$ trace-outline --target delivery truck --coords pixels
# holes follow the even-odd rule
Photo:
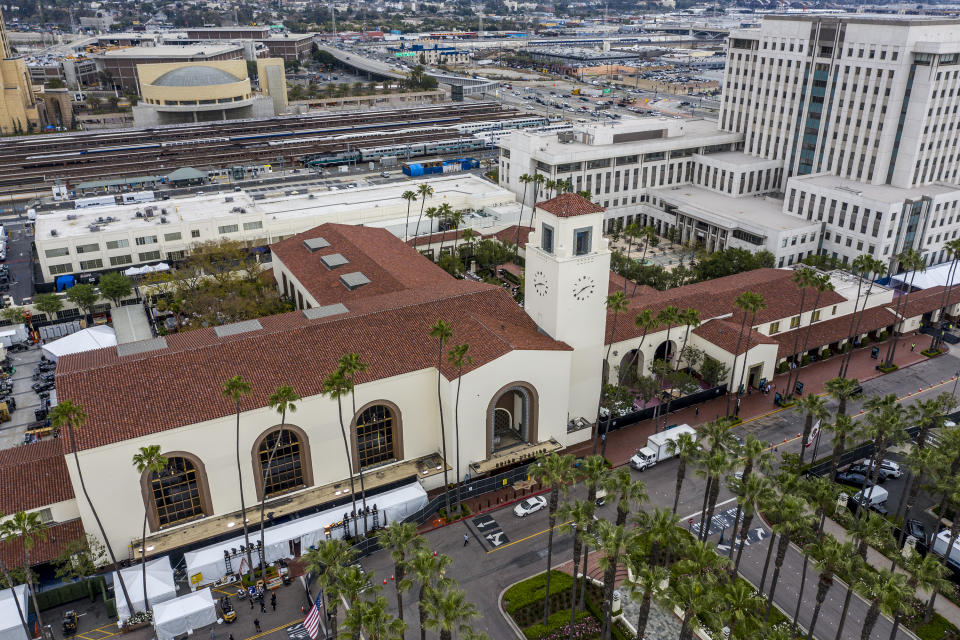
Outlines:
[[[943,557],[951,537],[951,533],[950,529],[944,529],[937,534],[933,540],[933,552],[938,556]],[[960,537],[954,543],[947,559],[947,565],[953,572],[955,576],[960,576]]]
[[[687,433],[696,440],[696,431],[687,424],[673,426],[661,432],[650,435],[646,446],[637,450],[635,454],[630,460],[630,465],[634,470],[642,471],[657,464],[657,463],[674,455],[673,447],[671,446],[681,434]]]

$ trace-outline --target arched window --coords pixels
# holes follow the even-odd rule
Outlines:
[[[168,466],[162,473],[151,472],[149,479],[149,487],[156,513],[156,522],[159,527],[175,524],[205,515],[205,494],[202,475],[192,460],[181,456],[168,457]]]
[[[296,432],[288,428],[282,430],[278,428],[261,439],[257,454],[260,466],[260,478],[265,478],[263,485],[263,493],[268,496],[301,487],[306,486],[303,458],[303,443]]]
[[[393,409],[383,404],[374,404],[361,411],[356,420],[356,436],[357,458],[361,469],[397,459],[397,441],[398,437]]]

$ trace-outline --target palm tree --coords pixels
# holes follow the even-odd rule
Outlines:
[[[726,627],[734,631],[733,637],[739,637],[752,627],[758,626],[757,614],[764,601],[763,597],[746,581],[736,580],[726,586],[722,592],[724,609],[728,612],[729,617]]]
[[[444,588],[432,589],[426,604],[427,616],[427,628],[439,630],[439,640],[451,640],[453,631],[461,631],[469,628],[469,622],[480,615],[474,603],[467,600],[463,591],[458,588],[450,586]]]
[[[801,331],[799,327],[799,322],[804,311],[804,305],[806,293],[816,276],[816,272],[812,269],[807,267],[798,267],[791,276],[791,280],[800,291],[800,296],[799,309],[797,313],[798,327],[794,335],[794,345],[790,354],[794,359],[795,365],[800,366],[796,356],[799,352],[799,340]],[[793,394],[791,385],[793,381],[793,377],[794,369],[789,369],[788,374],[786,393],[786,398],[792,398]]]
[[[117,560],[98,513],[95,508],[85,486],[85,482],[79,462],[76,438],[76,431],[82,428],[86,421],[87,417],[81,406],[68,399],[60,401],[49,413],[49,418],[52,426],[58,430],[67,430],[76,471],[84,497],[94,518],[112,564],[117,567]],[[128,611],[133,612],[132,604],[122,573],[117,571],[121,589]]]
[[[911,291],[913,287],[914,280],[918,271],[925,271],[926,261],[921,253],[911,249],[907,249],[897,257],[900,265],[903,269],[911,272],[910,282],[905,293],[901,296],[902,300],[897,300],[895,311],[897,315],[904,319],[903,315],[906,311]],[[884,362],[885,367],[889,367],[893,365],[897,343],[896,336],[892,334]]]
[[[851,352],[853,345],[855,321],[857,317],[857,310],[860,300],[860,295],[865,276],[870,274],[869,268],[870,268],[869,262],[874,259],[868,254],[861,254],[852,260],[849,271],[857,276],[858,284],[857,293],[854,299],[854,308],[850,318],[849,328],[847,332],[847,346]],[[845,364],[846,358],[841,355],[841,365],[837,376],[841,379],[845,377]]]
[[[12,599],[15,604],[21,623],[25,633],[25,638],[31,638],[32,634],[29,628],[28,623],[16,591],[16,586],[12,577],[2,559],[0,557],[0,571],[10,591]],[[4,517],[0,512],[0,520]],[[2,536],[2,531],[0,531],[0,536]]]
[[[899,626],[902,607],[914,597],[914,590],[908,585],[906,576],[898,573],[893,573],[881,568],[876,573],[864,571],[861,575],[861,583],[866,596],[870,602],[870,606],[865,617],[861,633],[861,640],[870,640],[871,634],[881,611],[894,616],[894,626],[891,640],[895,639]]]
[[[338,369],[326,377],[322,384],[323,394],[337,401],[338,414],[350,481],[350,487],[352,506],[352,512],[354,519],[354,535],[359,535],[356,520],[357,509],[354,482],[353,461],[350,445],[343,419],[342,404],[342,399],[350,390],[350,382],[341,370]],[[361,445],[358,441],[358,454]]]
[[[456,468],[456,512],[459,518],[461,511],[461,481],[462,477],[460,469],[460,441],[459,418],[459,402],[463,371],[464,367],[468,367],[473,363],[473,359],[469,352],[470,344],[466,343],[452,347],[448,354],[448,362],[457,369],[457,387],[454,412],[455,430]]]
[[[944,247],[947,251],[948,255],[952,258],[947,277],[947,283],[942,296],[939,312],[938,323],[940,331],[931,342],[931,349],[939,347],[943,339],[943,332],[944,318],[952,292],[952,290],[956,283],[955,279],[958,262],[960,258],[960,237],[945,243]]]
[[[834,286],[828,274],[818,274],[813,276],[810,285],[814,287],[817,293],[815,299],[811,312],[811,316],[804,339],[801,353],[806,352],[809,345],[809,341],[812,330],[813,324],[820,320],[815,320],[820,299],[823,293],[827,291],[834,291]],[[799,371],[796,378],[799,379]]]
[[[732,466],[731,456],[725,448],[717,448],[703,455],[700,461],[703,468],[697,472],[707,476],[708,480],[706,491],[707,505],[702,519],[698,537],[702,540],[706,541],[709,531],[709,525],[712,521],[723,478]]]
[[[544,183],[546,179],[544,175],[537,173],[535,173],[533,177],[534,186],[534,196],[531,208],[531,214],[530,229],[534,227],[536,204],[538,202],[540,194],[540,186]]]
[[[598,560],[598,567],[603,570],[602,635],[603,640],[610,640],[612,623],[612,608],[614,585],[618,567],[622,562],[625,555],[633,545],[633,537],[623,525],[612,525],[609,521],[600,519],[597,524],[594,538],[603,554]]]
[[[420,223],[423,216],[426,199],[434,195],[434,191],[433,187],[426,183],[421,183],[417,188],[417,194],[420,198],[421,202],[421,211],[418,217],[414,237],[414,246],[416,246]]]
[[[146,471],[159,475],[167,468],[168,459],[161,455],[160,445],[149,445],[145,447],[140,447],[138,453],[133,456],[133,464],[141,476]],[[148,598],[145,556],[146,551],[147,515],[147,510],[145,509],[142,527],[141,557],[144,603],[144,611],[149,611],[150,607]]]
[[[858,438],[862,431],[862,426],[858,423],[854,423],[850,416],[838,412],[834,424],[825,424],[824,427],[830,430],[833,434],[833,447],[831,461],[830,479],[834,482],[838,470],[842,454],[844,452],[847,440],[853,438]]]
[[[20,538],[24,553],[24,563],[23,568],[34,609],[38,625],[42,630],[44,626],[41,616],[34,585],[30,559],[30,551],[38,541],[42,542],[48,539],[48,530],[41,520],[38,512],[30,512],[18,511],[0,526],[0,538],[8,542],[16,538]],[[27,636],[32,638],[32,633]],[[16,593],[13,597],[16,601]],[[130,613],[134,613],[131,608]]]
[[[642,353],[643,344],[648,333],[659,326],[659,321],[651,309],[644,309],[635,316],[634,323],[635,327],[641,331],[641,336],[637,347],[634,351],[634,355],[629,360],[625,366],[621,365],[621,375],[625,369],[631,369]],[[642,376],[642,370],[637,374]]]
[[[648,497],[644,483],[640,481],[634,481],[628,467],[624,466],[619,468],[610,475],[604,483],[604,489],[608,495],[617,495],[617,513],[616,524],[621,526],[625,525],[632,505],[635,504],[639,505],[646,501]]]
[[[899,404],[895,394],[871,398],[863,404],[864,410],[869,412],[866,428],[868,433],[873,437],[874,445],[870,480],[871,484],[869,488],[864,488],[864,495],[869,500],[878,481],[881,462],[885,456],[889,447],[904,436],[905,418],[906,410]],[[862,509],[858,513],[866,511]]]
[[[779,510],[779,519],[780,535],[768,598],[766,615],[765,620],[769,620],[770,613],[772,609],[776,589],[788,546],[793,535],[809,524],[804,514],[804,508],[802,502],[793,496],[785,495],[781,497],[781,504]]]
[[[357,375],[364,372],[368,369],[368,364],[362,361],[361,355],[355,352],[351,352],[341,356],[338,360],[338,369],[348,384],[350,392],[353,418],[351,422],[351,426],[354,420],[358,420],[356,404],[355,390],[357,382]],[[367,519],[367,506],[365,498],[365,486],[362,465],[358,465],[357,473],[360,485],[361,501],[361,509],[363,514],[364,530],[365,536],[368,530]]]
[[[547,558],[547,569],[545,587],[544,610],[544,624],[547,624],[549,613],[550,579],[551,574],[554,533],[560,493],[567,490],[567,484],[573,479],[574,461],[574,456],[567,454],[562,456],[552,453],[548,455],[540,454],[530,470],[531,477],[542,485],[550,486],[550,493],[548,505],[549,522]]]
[[[742,314],[740,330],[738,334],[736,345],[734,352],[735,358],[734,365],[731,369],[730,376],[730,380],[727,391],[727,398],[726,415],[730,415],[730,404],[732,395],[735,394],[739,395],[739,389],[734,389],[736,369],[736,360],[739,356],[740,350],[740,345],[745,331],[747,315],[747,311],[752,308],[755,304],[762,304],[762,296],[751,291],[745,291],[736,298],[734,305]],[[747,355],[745,351],[743,368],[746,368]]]
[[[683,344],[675,361],[674,371],[679,372],[681,362],[685,356],[690,331],[700,326],[700,319],[699,312],[695,309],[689,308],[678,312],[678,320],[685,328],[685,332]],[[673,390],[673,380],[671,377],[671,385],[668,394],[666,407],[664,413],[664,429],[666,425],[674,395]]]
[[[437,219],[438,219],[441,232],[441,242],[438,251],[438,256],[442,255],[443,246],[445,241],[446,228],[452,220],[454,212],[452,208],[448,202],[443,202],[437,209]]]
[[[316,549],[312,549],[306,552],[303,557],[305,571],[317,576],[318,585],[327,602],[323,610],[329,611],[334,640],[337,632],[338,600],[333,594],[335,584],[338,578],[338,571],[345,565],[353,561],[355,554],[352,547],[343,539],[322,540]]]
[[[558,510],[559,517],[565,524],[561,526],[561,532],[572,531],[573,535],[573,556],[572,571],[573,579],[571,591],[571,625],[574,625],[577,608],[577,597],[578,569],[583,541],[594,525],[595,502],[587,500],[577,500],[570,504],[562,504]],[[583,580],[587,579],[584,573]]]
[[[249,539],[248,524],[243,487],[243,470],[240,457],[240,427],[241,405],[242,399],[251,394],[251,385],[238,374],[224,381],[221,394],[233,402],[236,410],[235,447],[235,453],[238,477],[238,488],[240,496],[241,514],[245,547],[247,554],[247,567],[249,578],[253,578],[252,553]]]
[[[668,443],[668,453],[680,459],[679,460],[675,485],[675,495],[672,509],[672,513],[676,514],[678,506],[683,483],[685,479],[687,464],[696,460],[700,452],[700,446],[692,434],[686,433],[682,433]]]
[[[921,487],[924,475],[928,469],[932,470],[937,467],[937,458],[938,454],[934,449],[913,447],[907,455],[906,466],[908,473],[896,514],[895,522],[906,523],[910,517]],[[907,527],[903,526],[899,534],[897,548],[902,548],[907,531]],[[895,556],[891,571],[895,568],[898,557]]]
[[[946,569],[949,556],[952,555],[952,550],[960,532],[960,517],[954,516],[951,524],[948,544],[944,549],[950,550],[941,557],[941,561]],[[949,494],[946,495],[946,502],[952,509],[955,515],[960,509],[960,490],[954,482]],[[928,613],[924,616],[928,619],[933,610],[938,591],[933,589],[931,597],[928,603]],[[937,513],[944,513],[943,508]],[[941,503],[941,507],[946,506]]]
[[[871,292],[874,285],[874,278],[885,272],[886,268],[883,262],[878,259],[864,253],[855,260],[860,260],[858,272],[862,274],[867,274],[870,280],[864,298],[863,307],[858,315],[855,306],[853,315],[856,319],[856,324],[852,325],[853,329],[848,339],[850,341],[856,340],[859,335],[861,322],[865,313]],[[850,348],[847,352],[845,358],[842,359],[842,364],[840,376],[845,378],[853,352],[852,343]]]
[[[604,361],[608,366],[611,350],[614,344],[618,318],[620,313],[628,308],[628,303],[623,293],[618,291],[608,296],[606,302],[606,306],[608,311],[612,310],[614,314],[613,319],[611,333],[609,338],[607,350]],[[600,422],[601,416],[601,410],[603,402],[603,390],[609,381],[605,378],[601,382],[601,392],[599,396],[595,435],[593,445],[593,454],[597,454],[597,448],[598,442],[601,438]],[[611,409],[608,413],[607,420],[603,430],[603,438],[604,446],[606,443],[606,434],[611,422],[613,412]],[[618,378],[622,379],[622,372],[618,372]]]
[[[346,602],[349,612],[347,616],[347,622],[352,618],[351,613],[357,610],[361,595],[365,593],[376,594],[381,590],[381,586],[372,583],[371,576],[367,575],[360,566],[356,565],[341,566],[337,571],[337,578],[333,590],[335,596],[343,598]],[[356,629],[358,621],[354,620],[352,626],[354,640],[359,640],[359,634]]]
[[[802,467],[805,455],[805,450],[811,443],[808,442],[812,432],[815,421],[820,423],[829,417],[826,400],[821,396],[811,393],[809,393],[798,400],[794,410],[805,415],[805,420],[800,445],[799,462],[798,473],[802,473]]]
[[[768,504],[775,499],[775,492],[769,478],[754,474],[748,477],[744,476],[743,480],[737,486],[739,496],[738,507],[742,506],[743,514],[743,521],[740,526],[739,541],[737,556],[734,562],[733,575],[737,573],[741,560],[743,551],[753,518],[757,512],[758,506]],[[738,538],[733,531],[731,538],[731,552]]]
[[[525,203],[528,187],[530,183],[534,182],[534,178],[525,172],[519,177],[519,181],[524,185],[521,203],[520,214],[517,227],[514,258],[516,259],[519,248],[520,234],[522,228],[523,210]],[[532,219],[532,212],[531,214],[531,221]]]
[[[266,546],[265,541],[265,505],[267,494],[268,480],[271,474],[273,461],[285,434],[285,420],[287,412],[294,413],[297,409],[295,402],[299,401],[300,397],[292,387],[287,385],[280,385],[268,399],[268,405],[281,415],[280,429],[263,471],[262,484],[262,490],[260,504],[260,548],[261,557],[259,558],[261,565],[265,563]],[[266,566],[260,566],[262,574],[265,580]]]
[[[382,547],[390,549],[394,565],[393,575],[395,579],[398,619],[403,622],[403,610],[402,593],[412,587],[412,582],[406,576],[409,560],[415,554],[426,549],[426,540],[417,534],[416,525],[412,522],[395,521],[376,533]]]
[[[778,551],[782,546],[784,555],[789,542],[790,535],[795,524],[805,514],[803,502],[797,497],[779,494],[775,491],[772,497],[772,502],[759,505],[761,510],[771,512],[777,524],[771,526],[771,534],[769,541],[768,550],[758,589],[762,593],[765,587],[766,578],[772,556],[775,540],[779,537],[781,541]],[[777,583],[775,579],[771,581],[771,585]],[[785,537],[787,542],[782,542]]]
[[[632,599],[639,604],[638,618],[636,626],[637,634],[637,640],[644,640],[652,601],[660,600],[664,591],[663,586],[669,577],[668,570],[662,567],[652,566],[644,563],[640,553],[630,553],[627,558],[633,576],[633,580],[628,580],[625,585],[629,592]]]
[[[435,556],[425,549],[416,553],[409,565],[409,569],[420,586],[418,597],[419,627],[421,640],[426,640],[426,632],[428,621],[428,603],[432,589],[444,589],[453,583],[452,579],[446,577],[445,573],[451,562],[451,557],[439,553]]]
[[[837,573],[846,571],[853,568],[850,564],[850,559],[856,554],[852,544],[848,542],[842,544],[831,536],[809,545],[805,550],[807,555],[813,558],[820,573],[815,598],[815,605],[807,634],[807,640],[812,640],[815,628],[822,605]]]
[[[907,557],[904,564],[908,575],[908,582],[915,594],[918,589],[932,593],[951,588],[951,583],[946,578],[948,572],[941,563],[933,554],[923,555],[915,553]],[[928,623],[933,611],[932,606],[927,606],[925,610],[924,621]]]
[[[916,448],[921,449],[925,447],[927,438],[931,430],[942,427],[945,419],[944,414],[950,410],[955,404],[955,399],[951,394],[942,393],[934,398],[923,400],[919,400],[908,408],[908,419],[910,423],[919,425],[920,429],[916,436]]]
[[[837,413],[846,415],[847,401],[857,391],[860,386],[858,379],[850,379],[843,377],[835,377],[824,382],[824,389],[829,395],[832,398],[838,402],[838,406]]]
[[[676,306],[670,305],[658,311],[657,318],[657,322],[659,326],[666,326],[667,330],[664,355],[665,365],[657,379],[657,396],[658,402],[654,410],[653,420],[656,426],[659,417],[658,412],[662,395],[662,387],[666,373],[669,369],[669,364],[668,360],[676,355],[671,352],[670,332],[673,326],[677,326],[680,322],[680,313]]]
[[[731,544],[728,550],[728,557],[732,558],[732,554],[735,544],[737,529],[743,509],[742,492],[745,484],[749,482],[754,473],[755,469],[767,470],[771,468],[771,461],[772,455],[768,450],[767,443],[748,433],[739,451],[739,460],[745,463],[739,479],[731,484],[730,489],[742,498],[738,501],[731,538]]]
[[[411,203],[417,199],[417,193],[411,190],[407,190],[402,193],[401,198],[407,202],[407,208],[405,225],[403,237],[405,242],[409,239],[409,222]]]
[[[430,328],[429,336],[438,340],[437,373],[437,395],[439,410],[442,451],[444,461],[443,466],[446,514],[451,517],[449,484],[447,468],[448,455],[447,451],[441,385],[443,348],[453,335],[453,331],[450,325],[442,319],[438,319]]]
[[[402,640],[407,626],[401,619],[392,617],[387,611],[388,604],[386,598],[378,595],[373,601],[365,600],[359,600],[351,610],[344,625],[358,637],[364,632],[369,640]]]
[[[741,306],[741,311],[745,314],[748,312],[752,313],[749,325],[749,329],[746,333],[747,338],[744,353],[744,359],[740,374],[740,379],[738,385],[738,390],[744,386],[745,376],[747,368],[747,359],[751,346],[751,340],[754,326],[758,312],[766,308],[766,304],[761,294],[747,291],[740,295],[735,302],[740,302]],[[735,415],[738,415],[740,406],[738,402],[735,408]],[[741,325],[741,331],[743,331],[743,325]]]

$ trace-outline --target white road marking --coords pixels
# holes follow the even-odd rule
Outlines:
[[[694,517],[702,515],[702,510],[698,510],[698,511],[681,518],[679,519],[682,521],[686,521]],[[737,498],[734,497],[718,503],[714,507],[719,507],[727,504],[733,502],[735,502]]]

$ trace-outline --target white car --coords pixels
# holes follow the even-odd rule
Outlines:
[[[533,496],[522,501],[515,506],[514,512],[517,517],[522,517],[536,512],[547,507],[547,499],[542,496]]]
[[[882,472],[888,477],[899,478],[904,474],[899,464],[894,461],[887,459],[883,459],[880,463],[881,474]],[[872,471],[873,464],[873,460],[865,460],[861,463]]]

